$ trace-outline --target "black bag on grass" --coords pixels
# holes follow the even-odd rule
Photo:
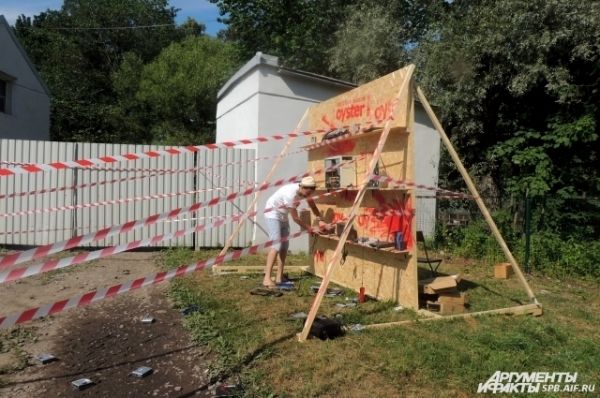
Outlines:
[[[314,321],[311,327],[310,331],[310,335],[318,338],[322,340],[331,339],[341,336],[344,334],[341,323],[337,320],[328,318],[324,316],[317,316]]]

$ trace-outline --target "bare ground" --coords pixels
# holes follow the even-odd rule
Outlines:
[[[208,389],[208,370],[211,357],[205,348],[194,344],[182,326],[181,315],[171,304],[165,294],[165,286],[158,285],[85,307],[71,310],[0,333],[0,396],[13,398],[58,397],[137,397],[148,396],[167,397],[210,396]],[[154,261],[155,252],[121,253],[113,257],[0,286],[1,313],[7,314],[78,295],[93,290],[155,273],[159,270]],[[92,380],[94,385],[82,391],[74,390],[70,381],[86,377]],[[154,373],[144,378],[130,377],[130,372],[140,366],[147,366],[154,369]],[[55,362],[43,365],[33,358],[40,353],[51,353],[59,359]],[[149,314],[157,320],[151,324],[143,324],[140,319]]]

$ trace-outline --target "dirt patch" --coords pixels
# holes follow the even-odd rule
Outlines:
[[[18,397],[129,397],[152,396],[165,397],[210,396],[207,389],[210,358],[205,349],[194,344],[182,325],[182,315],[174,309],[165,295],[166,285],[144,289],[82,308],[70,310],[49,318],[36,321],[5,332],[3,336],[4,347],[14,347],[3,353],[3,357],[10,358],[18,353],[26,353],[29,358],[23,370],[6,370],[2,378],[3,386],[0,390],[0,396]],[[25,280],[21,283],[0,286],[0,299],[9,303],[2,309],[8,313],[46,303],[156,272],[153,253],[125,253],[118,256],[82,267],[75,267],[52,278],[41,276]],[[90,378],[95,384],[83,391],[76,391],[71,385],[71,381],[82,378]],[[129,373],[141,366],[151,367],[155,372],[144,378],[133,377]],[[33,358],[39,353],[50,353],[58,357],[57,361],[43,365]],[[156,319],[153,324],[145,324],[140,321],[147,314]],[[15,342],[14,335],[24,337]]]

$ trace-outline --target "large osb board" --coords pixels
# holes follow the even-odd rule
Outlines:
[[[389,186],[380,186],[379,189],[369,189],[358,209],[358,215],[353,225],[359,236],[373,237],[384,240],[392,240],[395,231],[401,230],[405,236],[406,254],[363,247],[348,242],[345,248],[347,252],[343,268],[336,263],[331,281],[356,290],[364,286],[368,294],[379,299],[390,299],[410,308],[418,309],[418,294],[414,211],[413,190],[400,190]],[[396,72],[311,108],[309,115],[310,128],[315,129],[369,122],[375,122],[373,109],[382,110],[376,117],[389,117],[389,113],[381,113],[391,109],[395,98],[400,98],[396,104],[391,130],[379,161],[379,174],[401,180],[414,181],[414,146],[412,137],[414,116],[413,101],[408,84],[405,92],[399,95],[399,91],[407,74],[405,68]],[[309,168],[313,171],[322,170],[328,157],[341,156],[351,156],[357,160],[355,166],[357,187],[363,181],[368,165],[381,137],[381,130],[362,134],[350,140],[339,141],[309,151]],[[348,215],[358,191],[351,190],[318,204],[322,213],[327,215],[327,221],[336,220]],[[338,240],[320,237],[315,243],[312,239],[313,257],[312,272],[322,277],[326,272],[325,268],[338,246]],[[380,216],[386,210],[400,210],[405,212],[403,216]],[[318,173],[317,184],[319,189],[325,189],[325,176]],[[322,134],[315,137],[312,143],[322,141]],[[383,127],[386,121],[380,121],[376,124]]]
[[[394,116],[391,124],[392,128],[406,129],[409,123],[409,103],[408,94],[401,95],[395,103],[399,91],[409,72],[409,67],[405,67],[350,91],[311,107],[309,117],[309,125],[311,129],[329,129],[344,126],[370,122],[376,125],[383,125],[386,120],[390,118],[393,110]],[[316,141],[321,141],[322,134],[314,136]],[[409,91],[407,87],[405,93]]]

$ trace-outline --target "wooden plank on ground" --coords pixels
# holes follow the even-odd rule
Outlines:
[[[364,329],[374,329],[394,327],[419,322],[426,322],[456,319],[466,319],[479,316],[490,315],[497,315],[501,314],[510,315],[525,315],[530,314],[536,316],[542,315],[543,311],[541,304],[528,304],[519,306],[498,309],[471,313],[458,314],[438,317],[434,318],[427,318],[414,320],[410,320],[377,324],[364,325]]]
[[[257,274],[264,273],[264,266],[222,266],[218,267],[213,268],[215,274],[229,274],[233,273],[250,274]],[[304,272],[308,270],[308,266],[285,266],[284,272],[295,273],[300,273]]]

